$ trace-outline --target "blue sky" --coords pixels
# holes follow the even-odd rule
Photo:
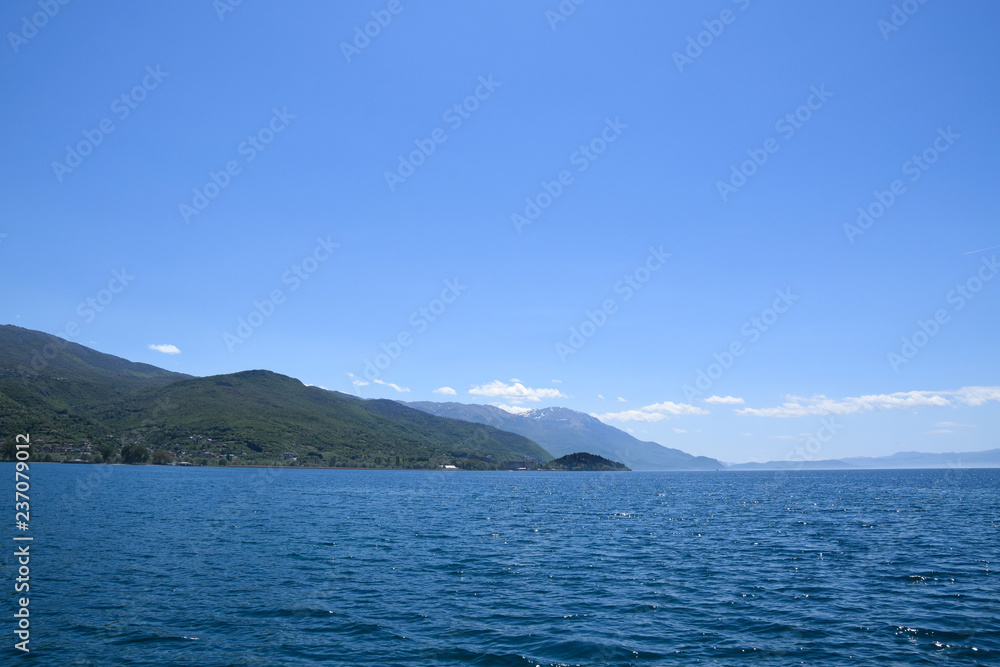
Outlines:
[[[998,166],[998,5],[987,2],[864,2],[769,4],[753,0],[692,3],[510,2],[225,3],[208,0],[109,7],[16,0],[2,9],[3,124],[0,321],[52,333],[115,355],[201,376],[263,367],[318,385],[367,397],[495,403],[515,410],[561,405],[593,414],[642,438],[729,461],[979,450],[1000,446],[1000,318]]]

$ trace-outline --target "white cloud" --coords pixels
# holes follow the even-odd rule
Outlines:
[[[391,388],[398,392],[405,393],[410,391],[410,388],[402,387],[393,383],[387,382],[377,379],[373,380],[377,384],[390,387]]]
[[[558,379],[554,379],[550,381],[555,384],[559,384],[563,381]]]
[[[518,406],[513,406],[501,404],[492,404],[496,407],[513,414],[518,415],[531,411],[531,409],[526,407]]]
[[[474,387],[469,390],[470,394],[506,399],[514,403],[520,403],[524,401],[539,401],[543,399],[566,398],[558,389],[533,388],[527,387],[519,382],[509,385],[501,381],[497,380],[486,384]]]
[[[591,414],[602,421],[627,421],[656,422],[667,419],[671,416],[684,415],[700,415],[709,414],[708,410],[688,404],[681,404],[668,401],[660,403],[653,404],[637,409],[601,414]]]
[[[604,400],[605,397],[601,394],[598,394],[597,397],[602,400]]]
[[[740,397],[726,396],[712,396],[703,400],[704,402],[712,404],[744,404],[744,399]]]
[[[171,355],[176,354],[180,354],[181,350],[174,345],[170,344],[164,344],[160,345],[156,344],[151,344],[147,347],[152,350]]]
[[[433,394],[434,393],[449,395],[455,395],[457,394],[456,390],[448,386],[444,386],[433,390]]]
[[[975,427],[972,425],[959,423],[947,421],[942,421],[934,424],[933,426],[936,428],[958,428],[962,427],[966,428]]]
[[[806,397],[787,396],[789,400],[780,406],[769,408],[743,408],[735,410],[738,415],[786,418],[814,415],[842,415],[872,411],[913,409],[923,407],[943,407],[963,404],[969,406],[979,406],[991,401],[1000,401],[1000,387],[964,387],[958,390],[940,391],[916,391],[869,395],[839,399],[831,399],[823,395]]]
[[[352,372],[345,373],[351,378],[352,384],[356,387],[361,387],[366,386],[370,384],[369,382],[356,377]]]
[[[628,421],[657,422],[668,418],[665,414],[646,412],[642,410],[633,409],[631,410],[601,414],[591,413],[592,416],[603,421]]]
[[[618,402],[626,402],[628,401],[624,398],[620,396],[616,398]]]
[[[671,429],[677,434],[681,434],[689,432],[688,431],[684,429],[678,428],[674,427],[676,428]]]
[[[977,386],[972,387],[964,387],[954,392],[942,392],[945,393],[954,393],[959,401],[971,406],[978,406],[990,401],[1000,401],[1000,387],[996,386],[991,387]]]

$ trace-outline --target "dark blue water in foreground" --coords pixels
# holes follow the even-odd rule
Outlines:
[[[15,656],[11,620],[2,621],[2,660],[17,656],[18,664],[141,665],[435,665],[882,664],[1000,664],[1000,532],[1000,471],[711,472],[707,473],[499,473],[205,469],[51,465],[32,466],[31,655]],[[12,548],[4,547],[3,619],[14,609]],[[0,465],[0,484],[12,489],[13,468]]]

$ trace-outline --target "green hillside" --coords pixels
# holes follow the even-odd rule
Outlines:
[[[199,378],[174,373],[108,355],[41,333],[4,325],[0,329],[0,430],[8,440],[16,433],[30,433],[39,455],[47,452],[59,458],[94,458],[102,445],[112,447],[114,458],[126,454],[121,448],[139,446],[150,452],[163,450],[158,459],[239,463],[428,468],[451,464],[461,468],[491,468],[509,460],[552,460],[550,454],[529,439],[485,425],[434,416],[389,400],[369,400],[305,385],[293,378],[262,370]]]
[[[141,391],[190,377],[145,364],[134,363],[121,358],[105,354],[51,335],[10,325],[0,325],[0,432],[5,435],[27,431],[40,439],[56,442],[72,442],[103,437],[107,427],[99,417],[100,412],[135,398]]]
[[[587,453],[580,452],[569,454],[549,462],[546,467],[551,470],[588,471],[630,471],[628,467],[618,462],[610,460],[600,456]]]

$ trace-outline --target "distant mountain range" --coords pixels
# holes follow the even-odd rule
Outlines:
[[[799,461],[774,461],[759,463],[727,464],[728,470],[783,470],[806,469],[814,470],[845,469],[904,469],[927,468],[1000,468],[1000,448],[979,452],[951,453],[940,453],[900,452],[890,456],[876,457],[853,457],[833,460]]]
[[[715,459],[693,455],[652,442],[642,441],[587,414],[560,407],[538,409],[515,415],[494,406],[451,402],[411,402],[406,405],[440,416],[489,425],[524,436],[538,443],[556,458],[577,452],[585,452],[623,463],[633,470],[709,470],[724,469],[724,465]]]
[[[208,377],[194,377],[108,355],[46,333],[0,324],[0,438],[9,439],[18,433],[30,433],[37,449],[58,452],[60,458],[94,456],[102,444],[118,448],[130,443],[165,450],[180,458],[219,460],[235,456],[240,463],[270,464],[278,462],[345,467],[390,467],[433,468],[445,465],[493,470],[511,462],[545,462],[574,453],[586,453],[622,463],[633,470],[714,470],[969,467],[1000,467],[1000,451],[950,454],[901,453],[886,457],[815,461],[727,464],[636,438],[589,415],[558,406],[514,414],[490,405],[425,402],[406,403],[382,399],[367,399],[306,385],[295,379],[263,369]]]

